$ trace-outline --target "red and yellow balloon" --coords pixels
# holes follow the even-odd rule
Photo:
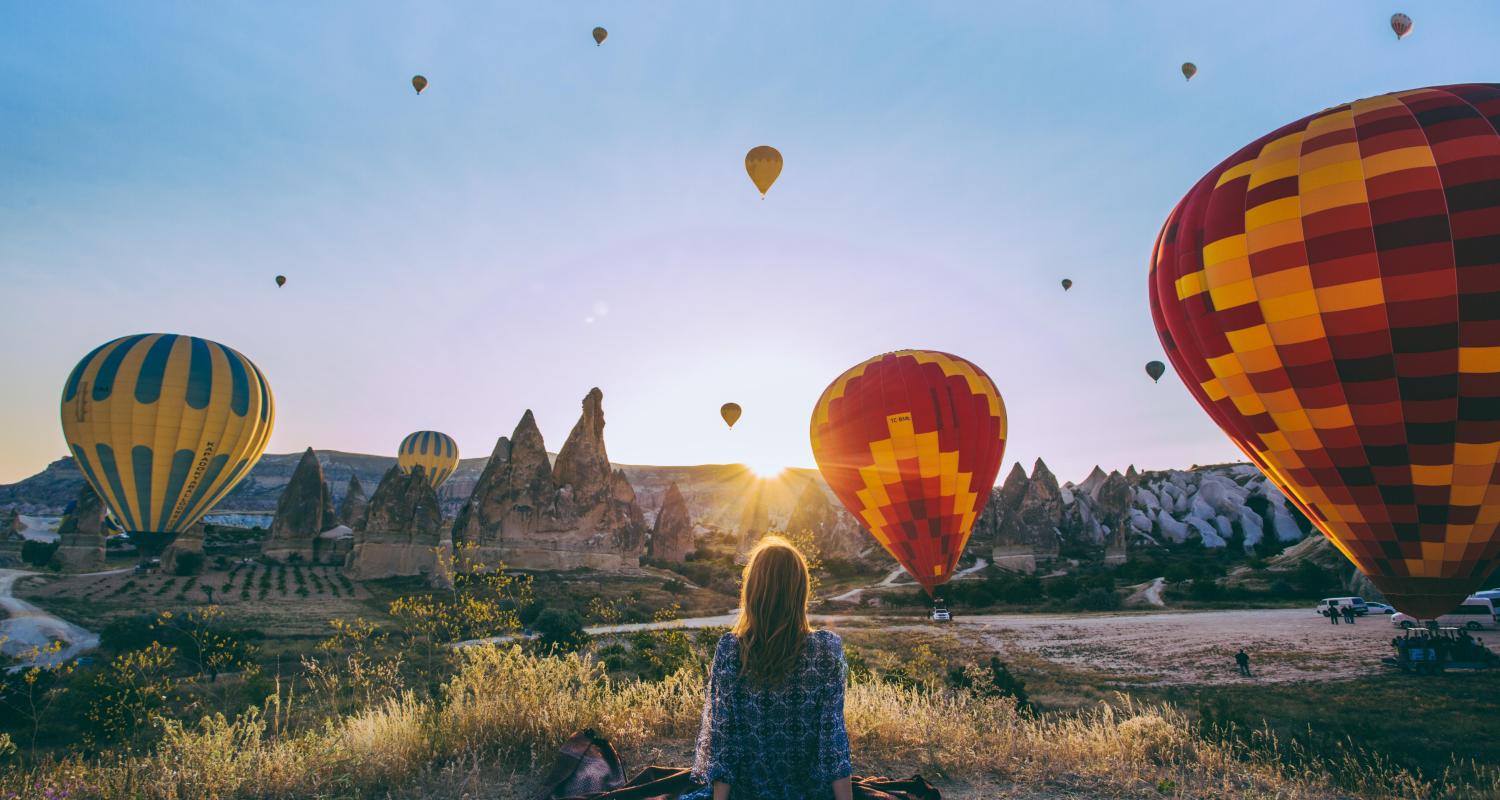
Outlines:
[[[1216,423],[1382,592],[1397,609],[1424,619],[1453,609],[1493,573],[1500,550],[1500,250],[1500,84],[1469,84],[1402,91],[1333,107],[1276,130],[1231,156],[1198,182],[1170,214],[1159,236],[1151,264],[1150,301],[1156,328],[1173,367]]]
[[[997,477],[1007,437],[1007,419],[1002,397],[985,371],[961,357],[935,351],[905,350],[877,356],[845,371],[823,392],[813,412],[810,432],[813,451],[821,473],[843,504],[929,593],[950,578]]]

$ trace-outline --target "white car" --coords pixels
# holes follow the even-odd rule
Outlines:
[[[1442,615],[1433,620],[1441,626],[1465,628],[1471,630],[1500,629],[1500,617],[1497,617],[1492,601],[1487,598],[1472,596],[1462,604],[1447,614]],[[1409,629],[1425,626],[1429,621],[1417,618],[1397,611],[1390,616],[1393,626]]]
[[[930,615],[930,619],[935,622],[944,622],[951,621],[951,615],[949,611],[944,608],[934,608]]]
[[[1366,601],[1366,607],[1369,614],[1385,614],[1387,615],[1395,613],[1395,609],[1388,605],[1380,602]]]

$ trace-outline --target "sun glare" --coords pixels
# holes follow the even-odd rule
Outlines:
[[[784,465],[765,459],[751,459],[745,464],[755,476],[764,480],[779,478],[787,469]]]

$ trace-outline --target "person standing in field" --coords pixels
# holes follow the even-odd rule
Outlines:
[[[1351,604],[1343,607],[1343,611],[1344,621],[1348,624],[1353,625],[1356,621],[1356,615],[1354,606]]]
[[[692,776],[709,785],[683,797],[687,800],[852,800],[850,747],[843,716],[847,667],[840,638],[830,631],[812,631],[807,615],[810,579],[804,556],[783,538],[767,537],[755,548],[743,573],[740,616],[734,630],[720,638],[713,661]]]
[[[1339,624],[1340,611],[1336,602],[1329,604],[1327,613],[1330,620],[1331,624],[1335,625]]]
[[[1240,674],[1247,677],[1251,676],[1249,665],[1251,659],[1242,647],[1235,655],[1235,660]]]

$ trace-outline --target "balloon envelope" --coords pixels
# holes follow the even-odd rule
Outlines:
[[[742,410],[738,403],[731,402],[724,404],[721,408],[721,416],[731,429],[741,416]]]
[[[278,287],[284,286],[287,281],[286,277],[282,275],[276,275],[275,281]]]
[[[595,27],[592,32],[593,39],[596,41],[596,45],[602,45],[602,42],[607,38],[608,32],[602,27]]]
[[[1411,31],[1413,27],[1413,21],[1409,16],[1403,13],[1394,13],[1390,20],[1390,25],[1398,40],[1406,37]]]
[[[1159,361],[1154,360],[1148,362],[1145,366],[1146,373],[1151,377],[1154,382],[1159,381],[1160,377],[1165,374],[1165,365]]]
[[[142,334],[111,340],[84,357],[67,378],[61,400],[61,423],[68,447],[85,478],[146,557],[157,554],[180,533],[193,526],[250,471],[263,453],[274,423],[273,398],[261,371],[239,352],[209,340],[174,334]]]
[[[398,449],[398,466],[404,471],[409,472],[416,466],[422,466],[430,484],[436,489],[451,475],[458,465],[460,457],[456,442],[448,435],[435,431],[417,431],[404,438]]]
[[[810,434],[813,452],[822,475],[843,504],[929,593],[950,578],[995,482],[1006,442],[1007,419],[1003,401],[993,382],[979,367],[957,356],[934,351],[906,350],[877,356],[844,372],[824,391],[813,411]]]
[[[1191,80],[1198,71],[1196,65],[1191,62],[1187,62],[1182,65],[1181,70],[1186,80]]]
[[[421,75],[417,75],[412,78],[411,82],[417,94],[419,94],[427,87],[428,83],[427,79]]]
[[[1073,280],[1065,278],[1061,280],[1061,284],[1065,291],[1069,290],[1073,284]]]
[[[752,181],[763,196],[765,195],[777,179],[783,167],[783,159],[778,150],[773,147],[763,145],[752,148],[747,154],[745,160],[746,170]]]
[[[1494,572],[1500,547],[1500,471],[1495,470],[1500,449],[1500,139],[1492,122],[1500,113],[1500,85],[1469,84],[1398,92],[1333,107],[1280,128],[1235,153],[1196,184],[1166,219],[1153,255],[1149,284],[1152,315],[1169,359],[1197,400],[1226,433],[1399,610],[1426,619],[1450,611]]]

